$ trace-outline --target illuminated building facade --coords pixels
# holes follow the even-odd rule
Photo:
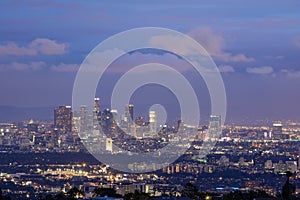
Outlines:
[[[154,111],[150,111],[149,114],[149,119],[150,133],[151,135],[155,135],[156,133],[156,112]]]
[[[272,138],[276,140],[285,139],[283,138],[282,129],[282,124],[279,122],[275,123],[273,123],[272,130]]]
[[[55,128],[56,128],[62,132],[71,132],[72,130],[72,113],[71,106],[60,106],[54,110],[54,124]]]
[[[209,140],[214,141],[216,141],[221,134],[222,132],[221,115],[212,115],[210,116],[209,125]]]

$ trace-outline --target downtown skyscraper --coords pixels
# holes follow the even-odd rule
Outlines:
[[[72,111],[71,106],[60,106],[54,110],[54,127],[61,131],[62,132],[71,132],[72,130]]]
[[[221,134],[222,132],[222,126],[221,119],[221,115],[211,115],[209,119],[209,135],[208,139],[212,141],[216,141]]]

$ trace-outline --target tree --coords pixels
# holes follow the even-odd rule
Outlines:
[[[253,200],[255,198],[272,198],[272,196],[268,194],[264,191],[260,190],[255,190],[257,191],[251,191],[248,193],[242,193],[241,191],[237,191],[231,192],[228,194],[224,195],[223,199],[226,200],[241,200],[239,199],[248,200]]]
[[[142,200],[146,199],[150,197],[150,195],[146,193],[140,192],[137,190],[136,189],[133,195],[133,199],[136,200]]]
[[[187,183],[184,187],[182,191],[180,192],[182,193],[181,196],[184,197],[188,197],[192,199],[197,199],[199,194],[197,187],[191,183]]]
[[[293,174],[289,171],[287,171],[286,174],[287,179],[286,182],[282,188],[282,198],[285,200],[292,200],[293,198],[293,194],[295,193],[295,189],[296,189],[295,185],[291,184],[289,181]]]
[[[136,189],[134,193],[128,193],[124,195],[124,199],[127,200],[142,200],[147,199],[151,196],[149,194],[140,192],[137,190]]]
[[[116,190],[113,188],[95,188],[93,192],[93,196],[96,197],[101,197],[105,196],[114,197],[119,196],[116,194]]]
[[[0,200],[11,200],[11,197],[7,195],[3,196],[2,190],[0,187]]]
[[[54,198],[56,200],[66,200],[67,199],[66,195],[62,192],[61,192],[57,194],[56,194]]]
[[[43,197],[39,199],[41,200],[54,200],[54,196],[50,194],[48,194]]]

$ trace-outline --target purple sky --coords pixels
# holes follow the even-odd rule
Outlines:
[[[228,115],[238,117],[276,118],[280,119],[284,118],[299,119],[300,113],[300,24],[300,1],[276,1],[272,0],[260,1],[256,0],[244,2],[239,0],[219,1],[185,1],[181,0],[127,1],[26,1],[8,1],[2,0],[0,4],[0,86],[1,95],[0,105],[26,106],[56,106],[71,103],[72,88],[77,69],[87,54],[100,42],[114,34],[136,27],[153,26],[169,28],[188,34],[202,44],[211,55],[222,73],[227,93],[228,105]],[[170,54],[142,53],[135,53],[124,58],[120,65],[129,66],[137,60],[147,62],[153,60],[174,64],[174,56]],[[115,80],[121,71],[113,70],[107,74],[107,82]],[[104,97],[106,89],[101,92],[103,101],[110,98]],[[118,70],[118,62],[114,68]]]

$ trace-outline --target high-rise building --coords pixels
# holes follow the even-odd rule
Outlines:
[[[152,135],[156,134],[156,112],[154,111],[150,111],[149,114],[149,122],[150,134],[154,134]]]
[[[184,129],[184,124],[182,120],[178,120],[177,125],[177,131],[182,134]]]
[[[111,109],[110,111],[112,114],[114,118],[114,120],[117,120],[118,114],[118,110],[116,109]]]
[[[107,127],[111,126],[114,120],[113,117],[113,115],[110,109],[105,109],[102,111],[101,118],[101,126],[103,127]]]
[[[88,122],[88,113],[87,106],[83,105],[82,106],[81,104],[79,113],[80,123],[80,127],[79,131],[82,133],[87,132],[88,130],[89,125]]]
[[[285,139],[281,137],[283,137],[282,130],[282,124],[279,122],[275,122],[277,123],[273,123],[272,130],[272,138],[277,140],[281,139]]]
[[[142,126],[144,122],[144,120],[142,116],[139,116],[135,118],[135,124],[138,126]]]
[[[100,98],[94,98],[94,112],[95,112],[99,113],[100,111]]]
[[[31,119],[27,125],[27,130],[30,132],[38,132],[38,124],[37,123],[33,123],[35,122]]]
[[[100,127],[99,126],[101,118],[100,102],[100,98],[94,98],[94,102],[93,115],[93,124],[94,128]]]
[[[125,117],[126,117],[128,121],[133,121],[134,117],[133,119],[133,113],[134,105],[133,104],[129,104],[125,106]]]
[[[119,123],[118,120],[118,110],[116,109],[111,109],[111,111],[110,111],[112,115],[113,120],[112,118],[113,124],[117,125]]]
[[[71,132],[72,130],[72,113],[71,106],[60,106],[54,110],[54,127],[63,132]]]
[[[212,115],[210,116],[209,125],[209,134],[207,139],[212,141],[216,141],[221,135],[222,131],[221,116],[222,115]]]
[[[123,116],[122,114],[121,126],[125,132],[128,132],[129,131],[131,126],[133,123],[133,111],[134,105],[132,104],[127,104],[125,107],[125,112]]]

